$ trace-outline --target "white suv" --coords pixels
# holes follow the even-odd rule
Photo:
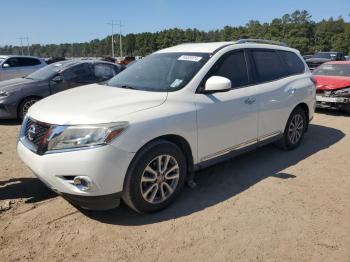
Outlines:
[[[196,170],[271,142],[277,142],[286,149],[293,149],[299,145],[313,115],[315,106],[315,87],[308,68],[297,50],[275,44],[258,43],[254,40],[241,40],[236,42],[228,42],[193,44],[184,44],[158,51],[138,62],[110,80],[106,85],[93,84],[66,91],[42,100],[30,108],[22,126],[17,150],[22,159],[44,183],[72,203],[87,209],[108,209],[118,206],[121,199],[137,212],[152,212],[168,206],[180,192],[186,181]]]

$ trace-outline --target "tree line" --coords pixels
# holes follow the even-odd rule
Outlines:
[[[290,14],[285,14],[280,18],[276,18],[268,23],[261,23],[256,20],[251,20],[244,26],[226,26],[222,29],[218,30],[204,31],[196,29],[188,29],[184,30],[176,28],[155,32],[154,33],[148,32],[134,34],[132,33],[122,36],[124,55],[131,56],[144,56],[160,49],[179,44],[189,42],[200,42],[231,41],[243,38],[260,38],[286,42],[290,46],[300,50],[304,54],[313,53],[319,51],[341,51],[347,54],[350,53],[350,23],[345,21],[342,17],[325,19],[319,22],[313,21],[311,15],[306,11],[300,11],[298,10]],[[89,42],[82,43],[48,44],[46,45],[34,44],[30,46],[31,55],[43,57],[90,57],[111,56],[111,35],[103,39],[95,39]],[[0,47],[0,54],[21,54],[21,46],[5,45]],[[117,51],[116,55],[119,56],[118,39],[116,37],[115,46]]]

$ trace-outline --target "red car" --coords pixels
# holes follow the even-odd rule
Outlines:
[[[323,64],[316,69],[313,73],[316,84],[317,89],[316,94],[317,107],[326,108],[331,108],[335,109],[344,110],[350,115],[350,61],[331,61]]]

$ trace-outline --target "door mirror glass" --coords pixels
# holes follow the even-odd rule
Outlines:
[[[4,68],[9,68],[11,66],[7,63],[5,63],[1,66]]]
[[[58,83],[63,81],[63,77],[60,75],[58,75],[53,78],[52,79],[53,82]]]
[[[211,93],[214,92],[222,92],[229,91],[231,88],[231,80],[230,80],[227,78],[219,76],[211,76],[206,82],[204,91],[207,92]]]

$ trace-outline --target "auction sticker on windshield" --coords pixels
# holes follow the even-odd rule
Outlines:
[[[187,61],[198,62],[203,58],[199,56],[193,56],[183,55],[179,57],[178,60],[183,61]]]

